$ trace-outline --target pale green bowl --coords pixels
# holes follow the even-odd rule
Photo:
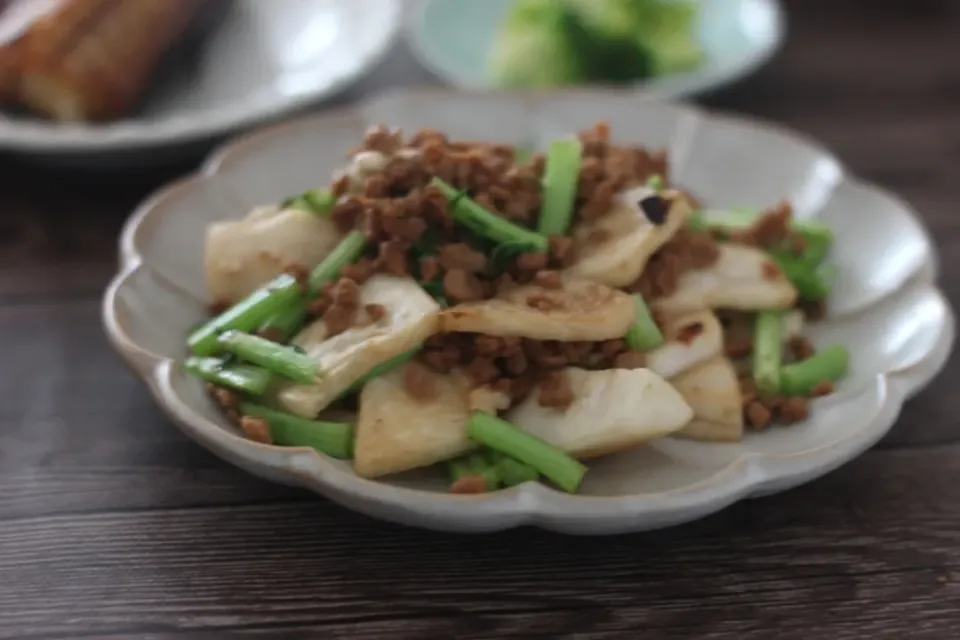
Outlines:
[[[666,97],[681,97],[717,88],[750,74],[770,59],[784,38],[784,19],[782,10],[777,0],[703,0],[697,29],[699,39],[706,53],[704,63],[694,71],[638,81],[635,86],[639,89]],[[493,86],[487,74],[487,58],[497,29],[513,0],[421,0],[407,33],[411,47],[423,65],[442,79],[455,86],[465,88],[489,88]]]

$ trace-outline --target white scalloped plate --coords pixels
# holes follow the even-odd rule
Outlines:
[[[109,123],[95,124],[61,124],[0,115],[0,148],[40,154],[88,154],[170,146],[212,136],[285,114],[340,91],[378,63],[396,39],[403,21],[401,0],[233,0],[235,5],[205,47],[194,74],[155,97],[139,115]]]
[[[891,428],[905,400],[930,381],[945,363],[954,341],[954,316],[934,282],[937,265],[930,240],[909,205],[887,192],[849,176],[835,158],[812,141],[773,125],[630,97],[627,93],[591,90],[538,96],[428,91],[392,93],[355,108],[295,121],[243,137],[214,154],[201,172],[161,190],[141,206],[127,224],[121,239],[121,269],[103,297],[104,325],[113,344],[147,384],[159,404],[190,437],[233,464],[271,480],[306,487],[358,511],[389,520],[433,529],[478,532],[529,524],[571,533],[608,534],[657,528],[697,519],[743,498],[784,490],[829,472],[873,445]],[[842,342],[852,351],[852,372],[832,396],[815,401],[811,419],[802,424],[749,435],[741,444],[711,444],[665,438],[639,449],[594,462],[579,495],[568,495],[541,484],[530,484],[483,496],[447,495],[441,473],[421,472],[382,482],[357,478],[348,463],[331,460],[307,449],[267,446],[246,440],[220,416],[197,383],[178,367],[188,329],[205,315],[201,265],[204,228],[211,220],[239,217],[255,204],[274,201],[321,180],[337,167],[369,123],[384,122],[409,130],[433,126],[457,137],[537,144],[602,119],[610,121],[616,139],[670,149],[673,178],[713,205],[761,206],[789,197],[800,217],[824,219],[836,232],[835,263],[841,272],[830,317],[812,332],[815,343]]]

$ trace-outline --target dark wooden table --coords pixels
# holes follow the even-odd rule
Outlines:
[[[157,184],[194,166],[188,161],[168,170],[96,176],[40,169],[2,158],[0,169],[0,638],[223,638],[237,634],[322,638],[694,638],[731,640],[913,638],[943,640],[960,637],[960,481],[960,360],[952,359],[943,375],[906,407],[898,424],[879,447],[827,477],[781,495],[742,503],[703,521],[664,532],[602,539],[565,537],[531,529],[468,538],[406,529],[361,517],[301,491],[274,486],[229,467],[179,434],[109,348],[100,329],[99,296],[114,268],[116,232],[132,206]],[[954,0],[923,2],[802,0],[791,4],[791,40],[773,65],[741,86],[709,99],[707,103],[776,119],[822,138],[858,173],[904,194],[933,229],[943,258],[943,284],[954,304],[960,303],[960,16]],[[431,82],[402,49],[342,102],[387,85]]]

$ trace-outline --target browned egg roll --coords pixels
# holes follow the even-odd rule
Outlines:
[[[125,115],[136,105],[147,89],[161,61],[186,36],[192,20],[205,12],[205,6],[218,0],[62,0],[56,8],[35,20],[18,39],[0,50],[0,92],[3,86],[4,58],[7,58],[7,91],[13,90],[18,105],[32,112],[63,122],[110,120]]]

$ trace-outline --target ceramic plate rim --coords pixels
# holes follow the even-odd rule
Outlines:
[[[377,20],[369,22],[379,30],[372,45],[356,56],[348,71],[333,77],[331,81],[295,96],[264,99],[236,108],[230,106],[203,112],[201,117],[182,116],[159,122],[134,119],[94,126],[65,128],[52,124],[30,122],[27,126],[18,126],[15,120],[0,120],[0,151],[48,154],[85,154],[168,147],[217,136],[259,123],[267,122],[337,94],[371,70],[388,54],[398,40],[404,24],[404,0],[378,0],[384,7]]]
[[[688,73],[667,75],[660,78],[648,79],[622,88],[642,94],[654,94],[665,99],[686,97],[712,90],[735,82],[751,75],[768,63],[784,44],[786,35],[786,15],[780,0],[750,0],[761,5],[771,15],[771,39],[762,46],[756,49],[741,64],[709,71],[694,70]],[[481,90],[495,88],[486,83],[478,83],[464,78],[448,70],[446,66],[436,61],[434,56],[424,44],[423,19],[429,3],[448,0],[414,0],[416,10],[407,21],[403,30],[403,36],[414,56],[423,67],[452,86],[470,90]]]
[[[844,179],[899,201],[904,214],[920,225],[928,249],[923,266],[902,286],[915,285],[936,297],[945,314],[934,348],[920,359],[901,368],[877,373],[872,379],[882,403],[874,417],[844,437],[790,454],[743,453],[738,459],[699,483],[661,492],[607,497],[568,495],[536,483],[480,496],[456,496],[400,487],[335,472],[331,462],[306,448],[283,448],[258,444],[220,427],[197,412],[173,391],[171,379],[177,368],[176,361],[151,352],[137,344],[124,329],[117,297],[127,281],[145,266],[133,242],[139,228],[159,211],[162,201],[217,175],[220,167],[234,155],[242,155],[262,139],[282,134],[283,130],[340,118],[363,118],[362,109],[337,109],[288,121],[243,135],[216,150],[198,172],[169,184],[144,201],[125,224],[120,240],[120,268],[102,297],[102,318],[109,341],[147,386],[164,412],[190,437],[223,458],[255,474],[283,483],[305,487],[359,512],[395,522],[440,530],[483,533],[527,524],[574,534],[610,534],[658,528],[693,520],[719,510],[743,498],[780,491],[821,476],[860,454],[889,432],[905,401],[927,384],[945,366],[955,340],[955,314],[936,283],[937,259],[929,234],[911,207],[880,187],[864,182],[842,168]],[[763,120],[639,97],[638,102],[664,104],[706,120],[728,121],[778,134],[814,147],[831,157],[821,144],[788,128]],[[440,89],[396,90],[371,99],[366,104],[421,96],[465,95]],[[577,89],[553,94],[561,96],[600,94],[634,96],[624,91]],[[542,94],[520,92],[513,95],[520,101],[544,99]],[[497,92],[477,91],[465,94],[480,97]]]

